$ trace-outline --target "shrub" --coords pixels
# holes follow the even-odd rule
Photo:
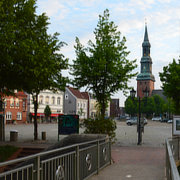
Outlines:
[[[115,135],[116,136],[115,132],[116,128],[116,122],[112,119],[108,119],[110,118],[106,119],[97,118],[93,119],[89,118],[84,120],[83,124],[85,128],[85,132],[83,133],[100,134],[107,134],[114,143],[115,139]]]

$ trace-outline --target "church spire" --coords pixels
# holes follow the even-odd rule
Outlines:
[[[145,28],[144,41],[142,44],[143,48],[144,47],[146,46],[151,47],[148,36],[147,25],[147,23],[145,23]]]
[[[145,28],[144,41],[149,41],[148,36],[147,27],[147,23],[145,23]]]

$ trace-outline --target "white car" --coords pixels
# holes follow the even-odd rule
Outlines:
[[[153,116],[152,121],[161,121],[163,119],[160,117],[154,117]]]
[[[167,123],[172,123],[172,120],[168,120]]]
[[[126,124],[129,126],[136,124],[137,124],[138,120],[138,117],[131,117],[130,119],[126,121]],[[148,123],[146,118],[144,116],[144,125],[146,125]]]

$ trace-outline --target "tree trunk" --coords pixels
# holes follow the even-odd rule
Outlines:
[[[104,101],[103,101],[101,105],[101,117],[104,121],[105,118],[106,106],[106,105]]]
[[[38,140],[38,130],[37,115],[38,101],[38,94],[36,93],[34,97],[33,95],[34,109],[34,140]]]

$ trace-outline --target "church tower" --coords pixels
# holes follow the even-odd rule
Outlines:
[[[137,79],[137,97],[143,98],[144,96],[143,90],[144,91],[145,91],[146,87],[149,92],[149,96],[151,96],[152,92],[153,89],[154,91],[154,85],[155,79],[153,74],[152,73],[152,60],[150,56],[150,48],[151,46],[148,38],[147,25],[145,25],[145,29],[144,40],[142,44],[142,57],[140,63],[141,63],[141,67],[140,74],[138,74]]]

